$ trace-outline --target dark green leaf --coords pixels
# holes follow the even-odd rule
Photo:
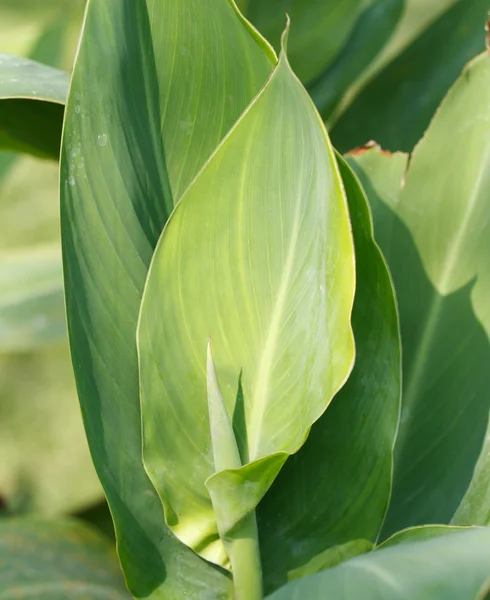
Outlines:
[[[485,48],[484,26],[489,8],[488,0],[460,0],[452,6],[399,56],[395,59],[365,87],[333,127],[331,135],[334,143],[339,150],[346,151],[374,139],[386,149],[410,151],[423,134],[439,104],[449,88],[459,75],[466,62]]]
[[[241,18],[229,0],[90,0],[67,108],[61,164],[62,233],[69,332],[80,400],[91,450],[114,517],[119,553],[130,589],[135,596],[180,600],[185,595],[211,599],[227,597],[230,583],[223,573],[207,564],[177,540],[166,527],[162,505],[142,465],[139,396],[136,344],[136,326],[142,292],[153,250],[172,208],[211,153],[265,82],[276,60],[270,48]]]
[[[305,84],[318,78],[332,62],[347,40],[363,8],[364,0],[346,0],[330,2],[324,2],[316,0],[244,0],[243,5],[244,13],[274,46],[279,50],[281,37],[286,21],[286,13],[290,17],[292,25],[288,46],[288,53],[293,70]]]
[[[333,116],[335,109],[348,89],[365,70],[384,47],[391,36],[403,12],[406,0],[374,0],[364,11],[360,16],[350,36],[334,61],[321,76],[307,87],[324,120],[329,121]]]
[[[69,78],[68,74],[31,60],[0,53],[0,148],[31,153],[39,156],[57,159],[59,155],[62,123]]]
[[[404,188],[400,191],[405,157],[384,155],[374,149],[357,155],[353,160],[367,190],[373,208],[376,236],[391,268],[399,301],[404,355],[404,384],[401,423],[396,445],[394,491],[384,533],[388,535],[407,526],[428,523],[486,524],[490,515],[488,433],[490,370],[490,309],[488,301],[490,285],[489,210],[488,180],[490,153],[490,56],[484,55],[472,62],[448,94],[425,136],[414,152]],[[400,165],[398,189],[385,181],[394,165]]]

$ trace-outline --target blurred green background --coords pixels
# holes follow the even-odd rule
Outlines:
[[[0,156],[0,454],[0,498],[4,514],[34,512],[47,514],[77,512],[101,500],[102,492],[92,465],[83,429],[69,356],[62,309],[63,301],[59,278],[60,258],[58,188],[58,166],[56,162],[2,152]],[[0,52],[29,57],[69,71],[73,63],[85,4],[80,0],[0,0]],[[29,311],[28,327],[16,327],[15,311]]]

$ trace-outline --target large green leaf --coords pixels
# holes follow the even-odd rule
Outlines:
[[[334,155],[316,110],[282,53],[276,71],[181,199],[163,233],[153,259],[142,304],[139,329],[140,382],[142,397],[144,462],[165,506],[166,518],[176,535],[209,559],[227,565],[218,535],[233,529],[259,502],[288,456],[300,449],[313,423],[323,414],[333,396],[346,380],[352,365],[354,353],[350,319],[354,289],[354,262],[346,203]],[[212,443],[207,410],[206,381],[206,343],[211,335],[217,375],[228,412],[232,418],[242,464],[241,469],[216,470],[211,451]]]
[[[259,30],[279,49],[281,34],[285,25],[287,12],[292,22],[288,53],[292,67],[304,83],[309,83],[322,75],[346,42],[365,4],[365,0],[343,0],[339,2],[324,2],[316,0],[243,0],[242,6],[245,13]]]
[[[382,155],[374,149],[356,156],[356,167],[372,201],[376,236],[392,270],[399,302],[404,353],[404,385],[401,423],[396,446],[394,490],[385,530],[387,534],[413,524],[430,523],[450,523],[458,509],[457,524],[487,523],[490,511],[488,468],[489,455],[485,447],[489,411],[490,311],[488,303],[490,281],[489,242],[490,237],[488,184],[490,152],[490,56],[482,55],[469,66],[445,99],[426,135],[414,152],[402,191],[389,185],[383,190],[391,161],[399,164],[400,182],[406,157]]]
[[[384,147],[393,150],[411,150],[423,134],[440,102],[449,88],[459,75],[465,63],[485,48],[484,26],[489,6],[487,0],[460,0],[442,14],[434,24],[430,27],[366,86],[332,128],[332,140],[340,150],[345,151],[374,139]]]
[[[336,567],[291,583],[269,596],[269,600],[322,600],[326,598],[342,600],[475,600],[486,597],[490,582],[490,528],[449,532],[442,537],[420,541],[408,541],[409,535],[405,537],[405,542],[357,557]],[[418,530],[413,537],[418,539]]]
[[[63,115],[69,80],[68,74],[43,64],[27,59],[0,53],[0,147],[4,149],[28,152],[40,156],[58,159]]]
[[[0,351],[23,350],[42,345],[63,338],[65,334],[64,300],[61,273],[61,254],[58,246],[47,248],[38,248],[21,252],[0,253]]]
[[[114,550],[109,542],[90,528],[74,520],[45,520],[24,518],[0,521],[0,597],[4,600],[25,600],[29,599],[44,600],[129,600],[130,596],[125,587]]]
[[[62,237],[69,333],[78,389],[91,450],[115,520],[119,553],[130,589],[134,595],[181,599],[185,593],[204,598],[223,598],[228,594],[230,580],[177,541],[166,527],[162,505],[142,466],[136,331],[141,296],[152,252],[171,209],[213,150],[265,82],[276,60],[270,48],[243,20],[229,0],[90,0],[67,106],[61,164]]]
[[[356,361],[352,374],[327,411],[313,426],[305,445],[288,460],[258,509],[258,516],[266,589],[271,591],[293,577],[329,566],[352,553],[364,552],[376,542],[387,508],[391,489],[392,469],[392,454],[400,407],[401,381],[401,362],[398,323],[392,285],[383,259],[373,239],[372,226],[366,199],[356,178],[344,161],[340,160],[340,168],[348,199],[356,252],[357,280],[352,322],[356,344]]]

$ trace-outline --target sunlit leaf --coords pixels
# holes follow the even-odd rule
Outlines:
[[[373,240],[371,222],[365,196],[349,167],[339,158],[341,172],[348,199],[356,252],[357,280],[352,323],[356,342],[356,361],[352,374],[327,411],[314,425],[305,444],[300,451],[289,459],[258,509],[265,583],[269,591],[301,573],[310,573],[327,567],[357,553],[365,552],[376,542],[386,512],[391,489],[393,448],[399,413],[401,386],[400,344],[396,309],[391,282],[384,262]]]
[[[138,337],[145,465],[164,503],[167,520],[176,535],[207,558],[225,565],[209,490],[215,506],[219,502],[218,523],[227,522],[221,529],[231,530],[256,507],[286,459],[302,446],[312,424],[321,416],[351,370],[354,355],[350,319],[354,289],[353,249],[344,194],[334,155],[321,122],[307,93],[293,74],[283,53],[272,77],[184,195],[166,227],[156,249],[143,298]],[[207,411],[205,366],[207,338],[211,337],[217,374],[225,403],[233,422],[243,468],[215,472]]]

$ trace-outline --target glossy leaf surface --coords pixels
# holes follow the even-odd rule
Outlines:
[[[284,52],[273,75],[184,195],[162,235],[152,263],[144,295],[138,332],[145,464],[165,506],[167,520],[178,537],[211,560],[225,564],[209,494],[223,506],[218,518],[230,530],[256,506],[289,456],[302,446],[313,422],[321,416],[351,370],[354,352],[350,320],[354,289],[354,259],[346,203],[335,159],[323,126],[309,96],[291,71]],[[212,340],[214,360],[224,401],[233,422],[243,468],[214,473],[206,390],[206,348],[208,337]]]
[[[372,552],[353,559],[333,568],[289,584],[267,598],[271,600],[322,600],[327,597],[342,600],[430,600],[476,600],[485,596],[479,594],[487,591],[490,579],[490,529],[484,528],[474,530],[454,532],[434,539],[404,543]]]
[[[371,218],[364,193],[351,169],[339,157],[340,169],[348,200],[356,254],[357,282],[352,322],[356,345],[356,363],[349,379],[326,412],[313,426],[305,445],[288,460],[258,509],[258,517],[266,588],[270,591],[293,577],[331,566],[348,552],[365,552],[376,542],[387,509],[391,488],[393,448],[400,407],[401,381],[401,362],[398,323],[392,285],[383,259],[373,239]]]
[[[4,600],[25,600],[29,599],[44,600],[130,600],[130,596],[125,587],[115,553],[110,542],[98,534],[92,529],[74,520],[43,520],[30,518],[20,519],[0,520],[0,597]]]
[[[228,595],[229,581],[221,572],[208,565],[177,541],[165,526],[163,508],[142,466],[136,334],[137,318],[146,275],[155,244],[175,203],[219,142],[265,82],[276,60],[270,48],[244,23],[229,0],[144,0],[90,0],[67,107],[61,163],[62,235],[69,332],[80,400],[91,450],[115,520],[119,553],[130,589],[136,597],[182,598],[183,593],[214,599]]]
[[[460,0],[449,8],[407,48],[379,73],[359,94],[332,129],[332,141],[340,151],[347,151],[373,139],[386,149],[411,151],[423,134],[438,106],[449,88],[460,74],[466,62],[485,49],[485,36],[484,25],[487,19],[488,5],[487,0]]]
[[[484,55],[474,61],[451,90],[422,141],[415,150],[403,190],[392,186],[390,194],[383,190],[391,162],[399,163],[400,182],[406,158],[401,155],[383,156],[374,149],[356,157],[357,169],[372,201],[376,236],[391,268],[399,301],[404,352],[404,384],[401,423],[396,446],[394,491],[384,535],[414,524],[451,522],[458,510],[457,524],[487,524],[489,512],[488,496],[483,491],[488,488],[488,453],[485,449],[489,408],[490,313],[487,302],[490,277],[488,240],[490,231],[488,186],[489,156],[490,57]]]
[[[68,89],[69,75],[46,65],[27,59],[0,53],[0,147],[4,149],[27,152],[44,157],[58,159],[59,153],[64,106]]]

